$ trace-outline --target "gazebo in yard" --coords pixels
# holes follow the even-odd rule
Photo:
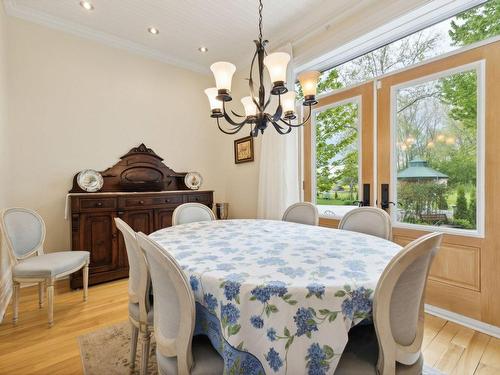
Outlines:
[[[446,175],[429,167],[428,162],[419,158],[417,158],[410,161],[408,167],[398,172],[397,177],[398,181],[405,182],[430,182],[434,181],[437,183],[442,184],[442,183],[446,184],[449,177]]]

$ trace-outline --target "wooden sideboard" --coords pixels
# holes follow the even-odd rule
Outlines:
[[[91,285],[122,278],[128,277],[128,263],[124,240],[115,225],[114,218],[118,217],[125,221],[135,230],[148,234],[162,228],[171,226],[173,210],[182,203],[197,202],[204,204],[211,208],[213,204],[213,191],[188,190],[184,183],[185,173],[176,173],[162,163],[162,159],[143,144],[122,157],[119,163],[103,172],[104,186],[99,192],[86,193],[81,190],[76,182],[76,175],[70,193],[72,250],[86,250],[91,252],[89,283]],[[82,273],[76,273],[71,276],[71,285],[73,289],[82,287]]]

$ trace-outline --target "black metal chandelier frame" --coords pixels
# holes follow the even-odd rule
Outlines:
[[[284,135],[290,133],[293,128],[297,128],[302,126],[310,120],[313,105],[317,104],[314,95],[305,96],[303,103],[309,109],[306,118],[300,123],[292,123],[297,117],[293,111],[286,111],[284,114],[281,102],[281,96],[289,91],[283,82],[274,82],[270,94],[266,100],[266,90],[264,84],[264,59],[267,53],[265,48],[269,40],[263,40],[262,33],[262,0],[259,0],[259,39],[254,41],[256,48],[250,67],[249,82],[250,95],[257,109],[255,116],[243,116],[231,110],[232,115],[244,120],[237,122],[231,118],[226,109],[226,103],[232,100],[229,90],[218,89],[217,99],[222,102],[222,110],[213,110],[211,116],[216,119],[219,130],[226,134],[237,134],[245,125],[249,124],[253,127],[250,132],[250,136],[257,137],[259,130],[262,135],[270,123],[280,135]],[[258,69],[258,77],[259,81],[258,96],[258,100],[256,99],[253,75],[254,70],[254,66],[257,61]],[[273,95],[278,97],[278,104],[274,114],[269,114],[266,110],[270,103]],[[229,130],[224,129],[221,124],[222,117],[232,126]]]

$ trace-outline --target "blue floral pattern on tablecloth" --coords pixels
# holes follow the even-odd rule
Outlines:
[[[366,319],[371,319],[373,292],[384,268],[401,247],[394,243],[372,236],[346,231],[270,220],[228,220],[185,224],[160,230],[150,235],[176,258],[186,273],[197,302],[196,334],[206,334],[224,359],[226,374],[333,374],[347,341],[349,328]]]

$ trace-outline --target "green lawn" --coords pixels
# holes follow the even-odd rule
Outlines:
[[[349,203],[350,206],[351,202],[352,201],[347,201],[331,199],[323,199],[317,198],[316,200],[316,204],[319,205],[348,205],[345,203]]]

